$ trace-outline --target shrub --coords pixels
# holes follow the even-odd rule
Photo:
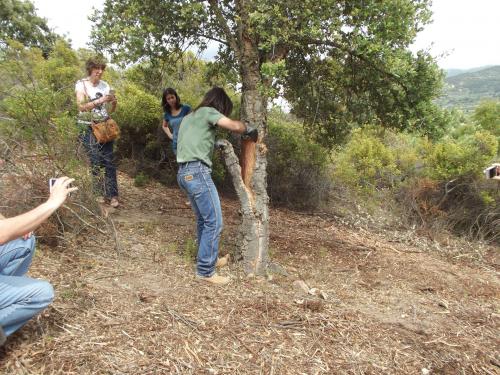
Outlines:
[[[143,172],[139,172],[134,178],[134,185],[137,187],[142,187],[146,185],[149,181],[149,177],[145,174]]]
[[[441,140],[433,145],[429,145],[423,159],[425,166],[422,176],[413,177],[402,190],[400,196],[402,207],[406,207],[410,214],[410,220],[417,218],[420,225],[436,231],[451,230],[459,234],[492,240],[498,237],[500,226],[498,203],[500,203],[494,191],[496,184],[484,179],[482,172],[483,168],[488,165],[497,152],[497,141],[495,136],[489,132],[464,124],[462,128],[467,127],[467,131],[454,134]]]
[[[300,123],[292,118],[287,118],[285,114],[275,111],[270,113],[269,122],[269,133],[267,141],[269,150],[268,157],[268,192],[272,203],[279,205],[285,205],[295,208],[312,208],[317,207],[328,198],[328,194],[330,187],[330,179],[327,173],[329,158],[328,150],[313,142],[304,131]]]
[[[40,51],[35,48],[27,48],[14,42],[3,50],[0,60],[0,77],[5,78],[0,95],[0,111],[3,117],[0,123],[1,156],[9,161],[4,180],[0,187],[6,214],[16,214],[26,211],[41,203],[48,195],[48,178],[64,175],[73,176],[79,189],[58,213],[58,217],[53,216],[45,226],[51,229],[44,236],[57,238],[60,233],[71,228],[75,233],[99,217],[99,208],[93,197],[91,185],[90,171],[86,164],[86,159],[76,146],[77,130],[75,125],[74,84],[79,75],[78,62],[74,53],[65,42],[58,42],[48,58],[44,59]]]
[[[453,139],[445,138],[435,145],[428,155],[425,161],[426,165],[426,175],[438,181],[447,181],[461,177],[476,178],[480,176],[484,167],[493,159],[497,152],[498,143],[495,137],[487,131],[477,131],[471,135],[466,135],[458,139]]]
[[[473,115],[473,119],[480,125],[482,129],[489,131],[496,136],[500,137],[500,100],[487,100],[480,103],[475,110]]]
[[[396,164],[396,158],[391,149],[383,143],[377,128],[368,128],[364,129],[358,129],[353,132],[348,142],[342,150],[336,154],[336,160],[334,173],[334,177],[345,183],[349,186],[367,192],[372,192],[376,189],[388,187],[393,187],[401,173]]]
[[[117,154],[121,157],[130,157],[140,160],[144,159],[144,153],[147,148],[149,154],[154,153],[158,150],[158,129],[160,125],[161,111],[159,99],[152,95],[147,93],[135,84],[125,83],[122,87],[118,87],[117,94],[119,101],[116,112],[114,116],[120,127],[121,131],[121,136],[117,143]]]

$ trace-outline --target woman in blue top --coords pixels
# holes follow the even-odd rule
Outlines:
[[[181,104],[180,99],[176,91],[172,88],[167,88],[163,91],[162,100],[162,106],[164,111],[163,126],[162,127],[168,138],[172,140],[172,148],[175,155],[177,154],[177,141],[180,125],[182,120],[187,114],[191,112],[191,106]]]

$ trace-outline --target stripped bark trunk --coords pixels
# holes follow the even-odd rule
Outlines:
[[[248,159],[244,158],[245,153],[243,149],[239,161],[232,146],[228,141],[224,141],[223,154],[226,166],[230,174],[241,205],[242,222],[241,222],[234,257],[243,261],[244,270],[248,274],[260,275],[265,274],[269,260],[268,255],[269,232],[268,228],[269,222],[267,189],[265,176],[266,168],[265,146],[261,144],[256,145],[251,141],[243,141],[242,146],[247,143],[253,143],[246,146],[250,150]],[[255,166],[251,174],[250,185],[245,184],[248,177],[243,171],[249,167],[248,161],[252,158],[252,149],[254,150],[253,155],[256,155]],[[243,161],[244,168],[239,164]]]
[[[259,135],[257,143],[250,141],[242,141],[240,159],[239,163],[233,149],[227,142],[223,150],[226,164],[230,173],[242,207],[242,218],[235,255],[236,259],[242,259],[246,274],[265,274],[268,265],[269,229],[269,217],[267,187],[267,163],[266,148],[264,141],[267,130],[266,118],[267,112],[266,100],[259,90],[262,83],[260,71],[261,62],[259,54],[258,35],[252,35],[249,17],[253,10],[254,2],[246,0],[236,0],[235,5],[239,18],[234,35],[229,29],[216,0],[209,1],[234,52],[239,64],[242,84],[241,115],[241,120],[258,129]]]
[[[265,274],[269,260],[268,256],[269,238],[269,213],[268,206],[269,200],[267,192],[267,151],[264,141],[267,129],[266,118],[267,111],[266,100],[258,89],[261,83],[260,64],[257,41],[249,37],[243,30],[241,38],[241,50],[242,60],[240,65],[242,81],[241,119],[259,130],[257,145],[251,141],[243,141],[241,147],[240,163],[242,167],[242,179],[246,189],[250,194],[251,210],[242,210],[242,221],[239,233],[239,248],[243,258],[244,268],[247,273]]]

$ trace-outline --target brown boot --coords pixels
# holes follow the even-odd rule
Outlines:
[[[214,284],[219,285],[229,284],[230,280],[228,277],[221,276],[215,273],[213,275],[209,277],[205,277],[197,275],[197,279],[201,281],[203,281]]]
[[[226,255],[222,257],[217,259],[216,266],[217,268],[221,268],[226,266],[229,262],[230,258],[230,254],[226,254]]]

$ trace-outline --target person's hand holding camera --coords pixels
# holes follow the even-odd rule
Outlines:
[[[101,105],[106,103],[111,102],[112,99],[110,95],[104,95],[95,101],[97,105]]]
[[[71,183],[75,180],[72,178],[65,177],[57,178],[51,187],[50,191],[50,195],[47,202],[57,208],[63,204],[69,194],[74,191],[78,190],[78,187],[71,186]]]
[[[113,103],[111,104],[115,104],[117,103],[117,99],[114,90],[110,90],[108,94],[105,96],[108,98],[108,102]]]

